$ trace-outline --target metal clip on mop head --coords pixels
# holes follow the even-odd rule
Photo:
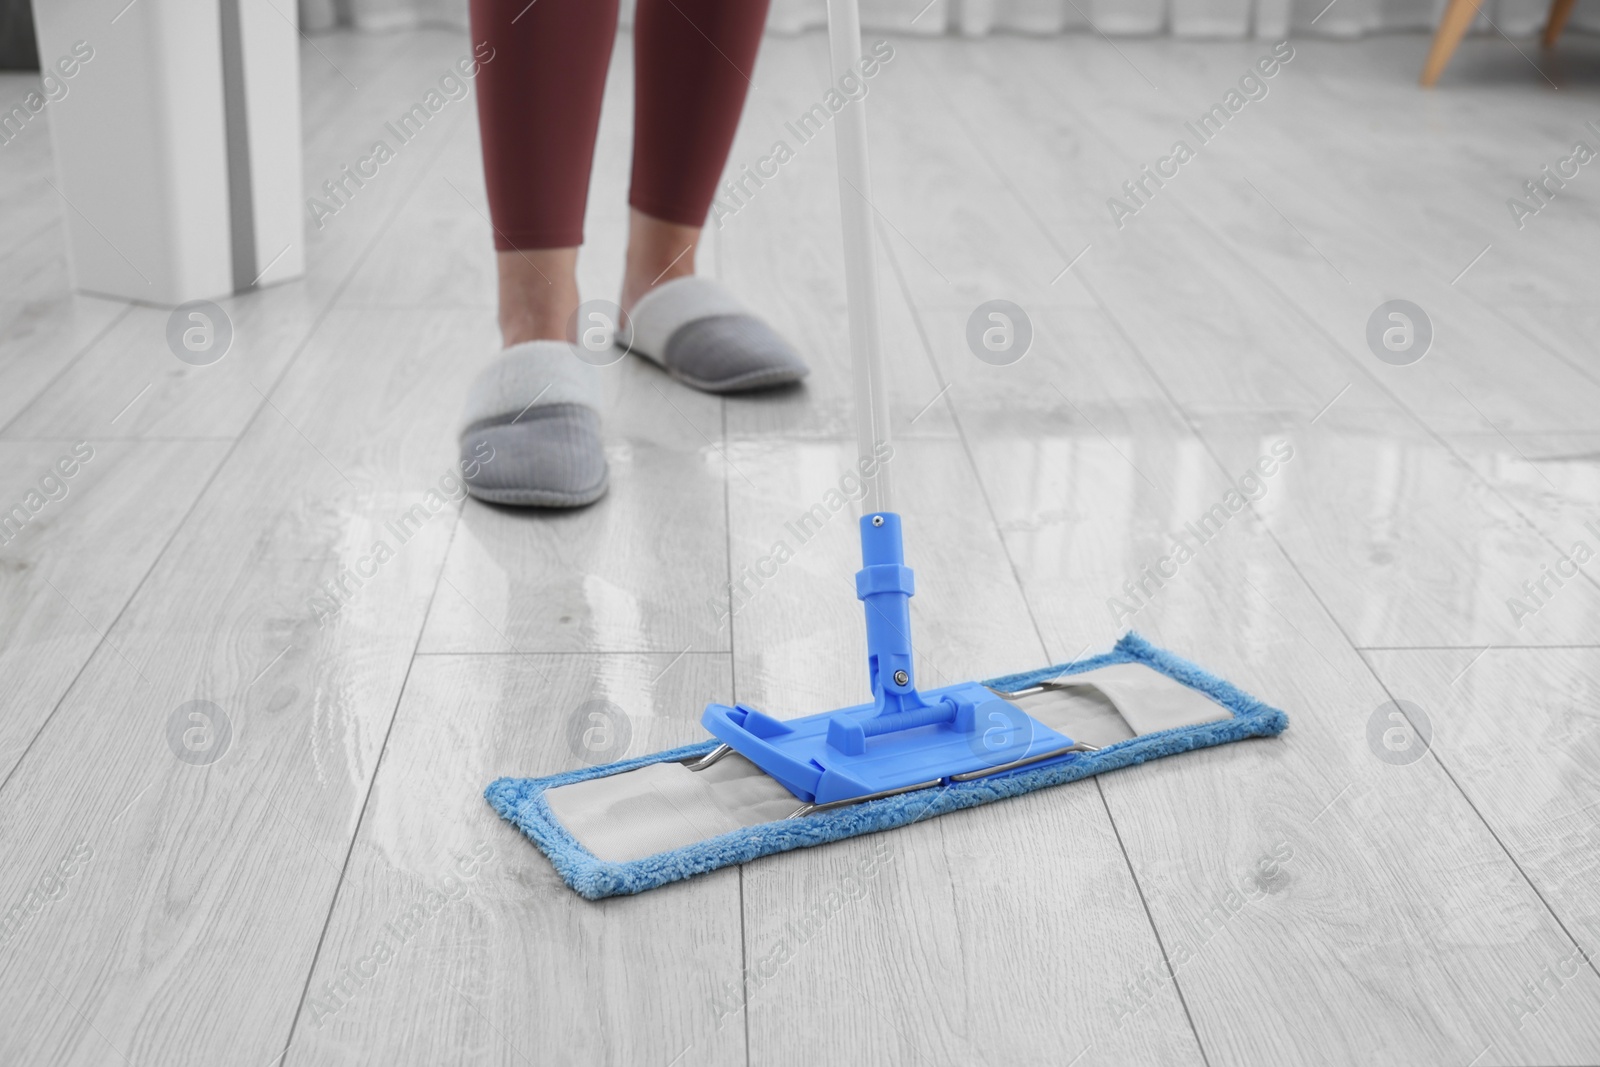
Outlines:
[[[975,681],[924,691],[915,688],[908,601],[914,590],[913,571],[904,565],[899,515],[878,511],[861,519],[863,567],[856,575],[857,596],[865,603],[869,672],[874,702],[794,720],[778,720],[746,705],[709,704],[701,721],[714,736],[750,760],[815,809],[987,776],[1059,759],[1087,750]]]

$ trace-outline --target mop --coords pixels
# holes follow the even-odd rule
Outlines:
[[[871,702],[787,721],[746,705],[710,703],[701,719],[711,738],[686,747],[541,778],[499,778],[484,793],[491,806],[539,846],[569,887],[590,900],[638,892],[758,857],[892,828],[1173,754],[1246,738],[1278,735],[1288,726],[1285,714],[1130,631],[1106,654],[1022,674],[926,689],[917,687],[909,614],[914,575],[904,561],[901,517],[892,510],[890,466],[870,461],[889,446],[889,416],[880,355],[864,96],[835,117],[860,469],[869,470],[860,525],[863,567],[856,574],[856,594],[864,604]],[[860,32],[856,0],[827,0],[834,81],[861,68]]]

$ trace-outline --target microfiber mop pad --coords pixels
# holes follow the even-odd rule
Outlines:
[[[971,781],[942,785],[792,818],[783,817],[737,828],[622,862],[599,859],[558,817],[548,795],[551,790],[699,757],[718,747],[712,740],[630,760],[539,778],[500,778],[488,786],[484,796],[500,815],[520,828],[547,856],[569,887],[590,900],[637,893],[691,876],[775,853],[899,827],[921,820],[1183,752],[1252,737],[1276,736],[1289,725],[1285,714],[1175,654],[1156,647],[1131,631],[1108,653],[1064,665],[992,679],[982,684],[997,690],[1013,691],[1123,664],[1139,664],[1214,701],[1219,710],[1213,720],[1135,735],[1063,761]]]

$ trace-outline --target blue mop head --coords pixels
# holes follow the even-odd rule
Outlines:
[[[751,826],[630,862],[605,862],[595,857],[555,818],[544,795],[547,790],[656,763],[685,760],[711,751],[718,743],[711,740],[647,756],[540,778],[499,778],[488,786],[484,795],[497,812],[527,835],[548,857],[570,888],[589,900],[642,892],[674,881],[771,854],[899,827],[913,822],[1183,752],[1252,737],[1277,736],[1289,725],[1286,715],[1222,679],[1130,632],[1108,653],[1064,665],[989,680],[983,684],[1004,691],[1020,690],[1047,680],[1121,663],[1141,663],[1205,694],[1231,712],[1231,718],[1134,737],[1064,762],[865,802],[794,819]]]

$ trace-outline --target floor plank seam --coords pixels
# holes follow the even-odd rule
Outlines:
[[[722,479],[724,514],[724,548],[727,601],[728,648],[730,697],[738,702],[738,661],[736,655],[736,621],[732,575],[733,550],[730,471],[731,464],[728,460],[727,399],[719,396],[718,405],[721,431]],[[740,932],[740,978],[743,1007],[741,1013],[746,1067],[751,1063],[750,1038],[748,927],[746,916],[745,865],[741,864],[738,870]],[[720,275],[722,261],[719,244],[715,244],[717,269]]]
[[[15,255],[33,241],[51,229],[61,225],[60,215],[43,224],[33,231],[19,238],[10,250],[0,257],[0,264],[4,264],[11,256]]]
[[[110,437],[102,439],[113,442],[134,444],[151,443],[211,443],[231,441],[236,438],[227,435],[187,436],[164,435],[166,436],[144,436]],[[75,442],[83,440],[82,435],[60,436],[35,436],[0,437],[0,444],[51,443]]]
[[[1499,651],[1579,650],[1600,648],[1600,644],[1538,643],[1539,644],[1486,645],[1418,645],[1414,646],[1374,645],[1354,646],[1357,651],[1387,651],[1410,652],[1433,651],[1478,651],[1489,648]]]
[[[1172,967],[1169,955],[1157,924],[1154,919],[1142,886],[1134,873],[1133,881],[1152,933],[1162,954],[1163,966],[1179,999],[1204,1065],[1210,1067],[1209,1057],[1183,991],[1177,970]],[[1128,869],[1132,872],[1133,866],[1121,834],[1104,793],[1103,782],[1096,776],[1094,782]]]
[[[124,599],[116,613],[52,707],[49,713],[43,717],[26,745],[0,783],[0,798],[4,798],[10,782],[82,679],[84,673],[109,643],[109,637],[177,538],[242,439],[242,433],[240,438],[233,439],[225,453],[199,490],[143,574]]]
[[[120,323],[131,314],[136,305],[126,301],[122,311],[112,317],[105,326],[65,362],[63,366],[42,385],[27,402],[14,413],[0,428],[0,439],[4,439],[5,432],[20,419],[64,376],[90,351],[97,345]]]
[[[419,622],[413,647],[368,784],[359,816],[348,841],[346,856],[328,906],[323,925],[313,952],[284,1047],[273,1064],[286,1067],[289,1050],[292,1046],[324,942],[344,886],[349,862],[360,834],[404,694],[408,685],[448,561],[450,548],[459,529],[464,508],[458,506],[425,609]],[[384,232],[421,187],[461,127],[459,121],[447,133],[414,182],[399,199],[382,226],[378,227],[321,313],[283,373],[288,371],[322,323],[338,304],[338,300],[377,246]],[[266,407],[265,397],[256,414]],[[272,390],[284,378],[281,373]]]
[[[1531,332],[1523,323],[1507,315],[1501,307],[1485,303],[1481,305],[1498,318],[1533,343],[1559,360],[1581,376],[1600,386],[1600,375],[1574,360],[1560,350],[1545,343]]]
[[[573,656],[589,657],[604,656],[635,657],[660,656],[702,656],[727,657],[731,655],[730,650],[673,650],[669,648],[627,650],[611,649],[589,650],[520,650],[462,651],[454,650],[417,652],[418,657],[454,657],[465,658],[498,656],[527,658]]]
[[[1582,945],[1573,935],[1559,914],[1555,910],[1495,829],[1465,790],[1438,750],[1437,746],[1430,745],[1427,750],[1442,771],[1465,801],[1548,914],[1595,975],[1600,979],[1600,971],[1593,954],[1585,950]],[[1373,669],[1373,674],[1394,706],[1400,707],[1398,700],[1387,684]]]
[[[952,383],[946,381],[934,355],[934,349],[921,312],[915,302],[905,275],[891,244],[884,238],[879,227],[880,243],[918,335],[919,343],[943,398],[974,481],[984,502],[995,538],[1005,554],[1011,575],[1028,615],[1043,657],[1049,659],[1050,651],[1017,564],[1008,546],[990,493],[984,481],[954,399],[949,392]]]
[[[438,567],[428,600],[421,617],[405,673],[397,692],[383,739],[371,773],[358,817],[349,839],[346,853],[307,972],[301,995],[297,1003],[286,1043],[279,1057],[280,1067],[287,1067],[289,1050],[294,1044],[299,1020],[302,1015],[323,946],[345,884],[349,863],[361,833],[398,714],[418,658],[417,653],[427,628],[426,623],[443,580],[451,546],[460,527],[463,509],[458,506]]]

